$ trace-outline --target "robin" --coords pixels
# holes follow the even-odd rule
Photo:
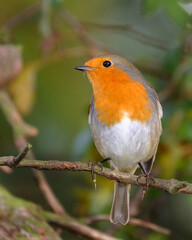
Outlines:
[[[152,168],[155,158],[161,133],[162,133],[161,120],[163,113],[158,97],[155,91],[147,81],[143,77],[140,71],[131,63],[120,56],[112,55],[106,55],[94,58],[85,63],[85,65],[74,68],[86,72],[93,88],[93,97],[90,104],[89,117],[89,122],[91,129],[93,138],[97,149],[104,159],[109,160],[110,168],[131,174],[134,174],[139,165],[144,175],[148,178]],[[110,217],[110,221],[115,224],[120,223],[124,225],[128,223],[129,219],[129,197],[130,185],[115,180],[114,189],[114,195]]]

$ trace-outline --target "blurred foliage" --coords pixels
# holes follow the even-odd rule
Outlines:
[[[176,178],[191,181],[192,161],[192,27],[190,12],[192,8],[191,1],[167,0],[156,1],[152,0],[91,1],[49,0],[38,1],[30,0],[22,0],[14,1],[9,0],[0,2],[0,44],[10,43],[22,48],[24,66],[22,72],[8,86],[9,92],[17,107],[27,123],[34,125],[39,129],[39,135],[30,141],[38,159],[55,159],[76,161],[101,160],[92,142],[89,127],[87,121],[87,111],[91,95],[91,88],[85,75],[73,70],[75,66],[81,65],[92,56],[109,51],[123,56],[134,63],[141,71],[145,77],[154,87],[158,93],[164,110],[163,125],[163,132],[153,172],[154,176],[165,178]],[[171,229],[173,233],[169,237],[142,228],[131,226],[125,226],[116,231],[116,235],[122,239],[173,240],[187,240],[192,238],[192,234],[189,227],[192,217],[191,196],[171,196],[152,189],[141,204],[138,217],[148,220]],[[95,191],[89,174],[64,173],[46,173],[49,181],[57,195],[70,214],[80,217],[105,213],[109,213],[111,205],[113,192],[113,183],[98,176],[97,181],[97,190]],[[15,194],[21,197],[32,200],[46,206],[27,170],[15,170],[11,177],[1,173],[1,182]],[[12,132],[2,113],[0,111],[0,132],[1,138],[0,155],[11,155],[16,153],[13,142]],[[74,25],[61,16],[64,10],[68,10],[82,24],[84,29],[75,29]],[[112,226],[108,223],[101,222],[94,225],[104,231]],[[85,36],[81,36],[82,31],[86,32],[92,42],[88,42]],[[96,43],[95,48],[91,45]],[[184,221],[187,216],[188,221]]]
[[[161,8],[169,15],[172,20],[176,22],[179,26],[184,27],[185,27],[186,23],[190,18],[189,14],[177,3],[180,1],[170,0],[169,1],[163,0],[158,1],[148,0],[144,0],[144,13],[148,13],[147,14],[151,13],[151,14],[155,11],[159,10]]]
[[[33,106],[35,95],[35,84],[37,68],[37,64],[32,62],[32,63],[29,64],[25,66],[21,73],[18,76],[13,82],[9,84],[8,88],[9,88],[10,95],[12,96],[13,100],[21,114],[25,115],[31,112],[31,110]]]

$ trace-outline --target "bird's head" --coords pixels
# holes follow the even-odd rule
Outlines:
[[[113,83],[116,84],[132,82],[136,79],[133,78],[138,76],[139,71],[129,62],[123,58],[115,55],[106,55],[98,57],[97,57],[90,60],[86,62],[84,66],[79,66],[74,69],[85,71],[87,74],[91,83],[92,83],[93,87],[99,85],[108,85]]]

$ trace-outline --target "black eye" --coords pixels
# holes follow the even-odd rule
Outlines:
[[[103,64],[104,67],[108,67],[112,64],[111,63],[110,61],[107,61],[103,62]]]

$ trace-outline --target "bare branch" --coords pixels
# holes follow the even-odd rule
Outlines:
[[[23,149],[27,144],[27,137],[31,136],[35,136],[38,132],[37,128],[32,127],[24,122],[21,116],[17,110],[13,102],[10,98],[6,90],[0,90],[0,106],[6,118],[13,130],[14,136],[14,141],[17,148],[19,152],[23,151]],[[55,213],[61,214],[65,214],[65,210],[64,208],[56,197],[49,185],[43,173],[34,169],[32,169],[33,176],[37,183],[40,189],[48,203]],[[30,151],[28,155],[30,159],[35,159],[35,157],[32,151]],[[7,160],[7,165],[9,165],[9,163]]]
[[[171,231],[168,229],[160,226],[151,222],[142,220],[140,219],[131,217],[129,221],[130,226],[131,225],[138,226],[153,230],[154,231],[161,233],[165,235],[170,235]],[[98,215],[94,216],[87,218],[84,219],[85,223],[89,225],[95,222],[102,221],[109,221],[109,215]]]
[[[91,166],[85,163],[77,162],[58,161],[54,160],[45,161],[41,160],[30,160],[24,159],[15,167],[19,168],[23,167],[32,168],[40,170],[48,170],[67,171],[65,170],[72,171],[86,171],[91,172],[92,170]],[[165,191],[171,194],[176,194],[181,192],[184,193],[188,194],[192,194],[192,184],[189,183],[185,181],[179,181],[175,179],[171,179],[167,180],[164,179],[154,178],[154,181],[150,181],[149,186],[150,187],[160,190]],[[146,181],[145,177],[141,177],[138,182],[138,176],[134,175],[130,175],[126,173],[113,170],[107,168],[103,168],[101,172],[101,168],[95,165],[94,169],[94,173],[98,175],[104,176],[110,180],[115,180],[134,185],[140,186],[144,186],[146,185]],[[0,166],[6,166],[8,165],[7,160],[8,162],[9,157],[1,157],[0,160]]]
[[[10,167],[14,167],[19,164],[20,161],[26,156],[28,152],[32,147],[33,146],[28,143],[23,150],[19,153],[17,157],[12,156],[12,157],[9,158],[8,163]]]
[[[9,31],[16,26],[24,21],[25,21],[41,10],[41,3],[37,2],[38,3],[33,4],[26,8],[17,15],[14,16],[9,20],[5,23],[3,27],[7,30],[9,30]]]
[[[118,25],[108,24],[98,23],[84,22],[84,26],[94,28],[101,29],[106,31],[107,30],[118,31],[119,33],[119,31],[132,34],[130,35],[137,40],[160,49],[165,50],[169,49],[167,46],[167,42],[164,41],[153,37],[145,34],[136,30],[132,27],[129,25]]]
[[[24,137],[35,136],[39,133],[38,132],[37,128],[33,127],[30,125],[25,123],[20,115],[11,99],[6,91],[7,90],[0,90],[0,106],[7,120],[11,126],[13,130],[15,136],[20,136],[20,135]],[[22,146],[22,148],[27,145],[26,144]],[[18,150],[21,151],[22,149]]]
[[[150,229],[157,232],[161,233],[165,235],[170,235],[171,233],[172,232],[168,229],[160,226],[148,221],[145,221],[141,219],[135,218],[131,218],[129,223],[132,225],[139,226]]]
[[[61,17],[67,22],[74,31],[79,39],[88,46],[88,47],[89,52],[88,53],[90,57],[93,57],[101,53],[101,50],[106,51],[110,51],[108,48],[101,43],[97,41],[92,39],[87,32],[83,25],[72,13],[68,11],[63,9],[60,13]]]
[[[11,240],[20,239],[26,239],[57,240],[61,240],[57,233],[47,223],[51,223],[60,227],[59,231],[63,228],[69,231],[71,231],[75,234],[80,234],[87,237],[92,239],[111,240],[117,240],[117,239],[106,234],[89,226],[85,226],[84,224],[77,220],[69,216],[68,214],[60,216],[56,214],[46,211],[42,208],[34,203],[24,200],[14,196],[8,192],[5,188],[0,185],[0,220],[1,218],[0,229],[1,239]],[[17,236],[19,232],[19,237]]]
[[[4,166],[0,166],[0,170],[5,173],[8,174],[12,173],[12,169],[10,167]]]
[[[48,221],[50,223],[54,225],[71,231],[79,234],[86,237],[97,240],[118,240],[118,238],[113,237],[101,232],[90,227],[80,223],[72,218],[68,216],[62,217],[64,216],[59,216],[55,214],[49,213],[47,213],[45,214]]]

